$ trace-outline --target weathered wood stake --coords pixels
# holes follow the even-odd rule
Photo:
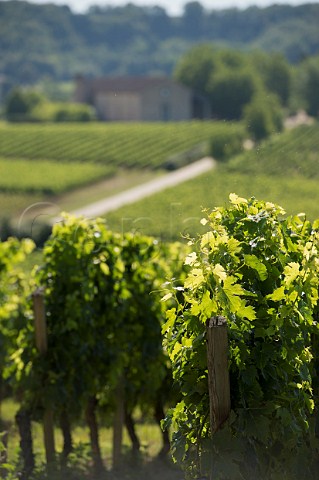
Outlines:
[[[91,396],[88,400],[86,410],[86,420],[89,427],[91,448],[92,452],[93,466],[96,477],[100,476],[104,468],[101,453],[99,442],[99,431],[97,419],[96,414],[97,400],[95,396]]]
[[[32,473],[34,469],[35,465],[35,460],[33,450],[32,430],[31,425],[31,415],[30,411],[20,408],[17,413],[15,417],[19,432],[20,438],[20,442],[21,456],[23,460],[23,465],[21,475],[21,480],[28,480]]]
[[[208,320],[207,325],[207,354],[208,376],[208,381],[210,404],[210,423],[212,435],[221,428],[224,423],[229,417],[231,405],[230,400],[230,388],[228,364],[228,346],[227,323],[226,319],[221,316],[216,316]]]
[[[123,427],[125,419],[125,411],[124,388],[124,381],[121,379],[119,382],[116,392],[116,398],[117,400],[113,426],[113,469],[117,469],[121,465],[122,455],[122,447]]]
[[[62,433],[63,437],[63,448],[61,462],[63,464],[65,464],[70,453],[72,452],[73,448],[73,442],[72,437],[71,426],[68,414],[66,409],[61,412],[59,420]]]
[[[32,294],[35,323],[35,335],[36,347],[41,355],[45,355],[48,349],[47,342],[47,332],[43,290],[39,288]],[[52,406],[46,406],[43,419],[43,423],[44,443],[45,447],[47,464],[50,464],[55,461],[55,443],[54,436],[53,413]]]
[[[131,441],[132,445],[132,453],[135,458],[138,454],[140,450],[141,444],[140,446],[140,441],[138,437],[136,432],[135,425],[133,417],[132,412],[125,408],[125,426]]]

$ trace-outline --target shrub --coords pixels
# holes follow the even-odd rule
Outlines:
[[[60,105],[56,110],[53,120],[56,122],[84,122],[91,121],[95,119],[95,114],[91,106],[80,104],[70,103],[66,103]]]
[[[32,117],[33,121],[44,122],[85,122],[90,121],[95,119],[95,115],[91,106],[73,103],[61,103],[45,102],[35,108],[32,112]]]
[[[275,96],[271,95],[267,95],[267,98],[259,96],[254,98],[252,102],[245,107],[244,112],[244,120],[247,129],[251,134],[252,138],[257,142],[270,136],[271,134],[282,130],[283,126],[283,116],[278,102]]]
[[[230,125],[225,125],[225,129],[212,137],[210,141],[210,146],[209,150],[211,155],[217,160],[225,160],[241,152],[243,148],[243,144],[246,134],[245,128],[239,124],[235,125],[229,124]]]

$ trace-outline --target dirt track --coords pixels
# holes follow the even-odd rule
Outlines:
[[[89,218],[91,218],[104,215],[125,205],[130,204],[164,190],[167,188],[175,186],[202,174],[212,169],[215,165],[215,161],[211,157],[206,157],[187,166],[145,183],[94,203],[82,207],[71,212],[74,216],[83,216]],[[52,223],[56,223],[60,221],[60,217],[56,217]]]

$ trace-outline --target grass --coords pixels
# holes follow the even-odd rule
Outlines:
[[[319,217],[319,193],[317,193],[317,183],[314,179],[301,182],[297,179],[274,179],[266,176],[252,177],[237,173],[229,173],[225,168],[220,168],[177,187],[165,191],[148,198],[147,202],[141,201],[110,213],[106,217],[108,225],[111,229],[121,232],[126,231],[138,231],[144,234],[153,235],[165,241],[180,239],[187,234],[194,235],[203,231],[200,221],[203,216],[202,208],[212,209],[216,206],[222,206],[226,204],[230,193],[234,192],[243,197],[253,196],[280,204],[285,208],[288,214],[306,212],[309,218],[313,219]]]
[[[71,163],[63,162],[65,163],[46,160],[38,161],[19,159],[11,159],[0,158],[0,191],[4,192],[29,193],[56,194],[101,179],[114,174],[116,168],[108,166],[93,164],[87,164],[76,162]]]
[[[180,239],[182,235],[194,235],[204,230],[199,222],[202,216],[202,208],[212,208],[227,203],[229,193],[234,192],[241,196],[248,197],[253,196],[280,204],[290,214],[305,212],[310,219],[319,218],[319,195],[317,185],[317,178],[319,174],[319,127],[318,123],[311,126],[302,126],[275,136],[263,143],[256,149],[233,158],[227,163],[218,165],[217,169],[172,189],[168,189],[145,200],[124,207],[115,212],[109,213],[106,217],[109,227],[117,231],[137,231],[155,236],[166,241]],[[108,180],[56,197],[53,202],[56,210],[72,210],[82,205],[116,193],[121,190],[148,180],[152,173],[144,170],[140,174],[138,170],[122,170],[120,174]],[[36,197],[10,195],[18,208],[29,199],[29,206]],[[45,219],[46,206],[40,203],[37,208],[32,208],[32,214]],[[6,200],[6,196],[2,194],[5,203],[3,211],[13,212],[12,205]],[[103,130],[104,124],[98,127]]]
[[[29,194],[25,192],[21,193],[5,193],[0,191],[0,218],[10,218],[13,214],[17,213],[21,213],[29,206],[33,204],[41,201],[44,196],[39,193],[35,193]]]
[[[160,172],[131,170],[133,171],[121,170],[115,175],[111,177],[92,184],[87,185],[79,189],[75,189],[55,196],[50,196],[42,201],[40,195],[36,201],[28,201],[28,195],[20,207],[15,209],[9,202],[11,208],[7,217],[11,219],[10,224],[14,232],[24,232],[33,239],[33,233],[39,231],[52,216],[57,215],[62,211],[72,211],[82,206],[116,194],[121,191],[131,188],[141,183],[146,182],[160,175]],[[2,194],[5,199],[9,197],[4,194]],[[14,196],[11,193],[10,197]]]
[[[182,472],[172,464],[169,458],[161,461],[157,456],[161,448],[161,433],[159,427],[152,422],[137,422],[137,432],[142,444],[141,456],[134,459],[131,454],[131,447],[129,437],[124,429],[122,453],[123,453],[123,465],[117,472],[112,470],[111,466],[112,460],[112,429],[102,425],[100,429],[100,442],[101,452],[105,467],[108,471],[107,479],[112,480],[139,480],[143,478],[153,480],[182,480]],[[82,422],[73,428],[74,451],[70,458],[67,468],[53,472],[51,476],[44,476],[44,470],[45,454],[44,450],[42,424],[33,421],[32,426],[34,452],[38,471],[34,478],[40,479],[57,480],[63,478],[67,480],[85,480],[93,478],[91,467],[91,459],[89,451],[89,435],[88,430]],[[1,410],[2,420],[9,423],[8,462],[14,463],[18,461],[19,439],[17,428],[14,422],[14,418],[19,406],[12,399],[8,399],[3,402]],[[60,430],[55,428],[55,442],[57,452],[61,452],[63,440]],[[101,480],[105,480],[106,476],[101,476]],[[62,471],[66,476],[61,478]]]
[[[141,183],[146,182],[162,174],[158,170],[157,172],[145,170],[133,170],[119,170],[116,174],[109,178],[84,186],[81,188],[66,192],[54,197],[54,213],[58,213],[61,211],[69,211],[77,209],[85,204],[89,204],[97,201],[102,198],[106,198],[116,194],[122,191],[133,187]]]

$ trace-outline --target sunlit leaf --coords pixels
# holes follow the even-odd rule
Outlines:
[[[248,204],[247,199],[240,197],[234,193],[232,193],[229,195],[229,199],[232,204],[236,205],[243,204]]]
[[[244,255],[245,264],[256,271],[259,277],[262,281],[267,279],[268,275],[267,269],[265,265],[255,256],[257,255]]]

